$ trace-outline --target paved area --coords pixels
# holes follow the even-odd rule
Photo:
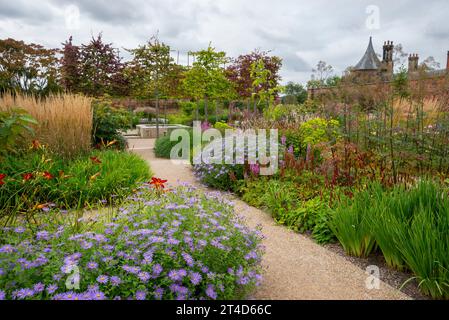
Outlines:
[[[305,300],[327,299],[340,300],[368,300],[375,299],[402,300],[411,298],[380,280],[379,289],[367,289],[366,283],[368,276],[365,271],[338,255],[313,242],[313,241],[282,226],[276,225],[273,219],[266,213],[256,208],[250,206],[229,194],[234,203],[236,212],[244,217],[250,227],[262,226],[262,232],[265,236],[264,243],[266,250],[262,263],[264,270],[264,279],[262,284],[255,292],[251,298],[258,299],[288,300],[292,299]],[[148,161],[155,176],[168,180],[171,185],[175,186],[181,182],[188,182],[192,184],[199,185],[193,175],[190,164],[176,165],[169,160],[156,158],[153,153],[154,139],[129,139],[129,148],[139,154]]]

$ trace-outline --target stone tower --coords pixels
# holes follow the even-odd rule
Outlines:
[[[374,81],[378,80],[380,67],[381,67],[381,63],[374,50],[372,42],[372,37],[370,37],[369,43],[365,53],[361,60],[357,63],[353,70],[353,72],[357,79],[361,81],[368,82]]]
[[[394,49],[394,45],[392,41],[386,41],[385,43],[384,41],[383,52],[383,58],[381,68],[382,77],[386,80],[390,80],[392,78],[393,74],[394,66],[393,55]]]

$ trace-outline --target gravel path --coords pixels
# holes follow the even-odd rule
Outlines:
[[[263,283],[255,292],[251,298],[256,299],[290,300],[331,299],[336,300],[383,299],[402,300],[411,298],[381,281],[379,289],[366,289],[366,282],[368,275],[363,270],[337,254],[315,243],[311,240],[284,227],[277,225],[268,214],[247,204],[231,195],[225,195],[231,198],[235,205],[236,212],[244,217],[250,227],[262,226],[262,232],[265,236],[264,243],[266,250],[262,263],[265,271]],[[170,185],[175,186],[181,182],[187,182],[198,186],[199,184],[193,175],[190,165],[181,165],[173,164],[170,160],[155,158],[153,150],[154,140],[150,139],[131,139],[128,141],[130,149],[139,154],[148,161],[155,176],[168,180]]]

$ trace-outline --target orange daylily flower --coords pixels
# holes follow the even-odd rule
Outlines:
[[[90,160],[94,163],[101,164],[102,162],[98,157],[94,156],[95,157],[90,157]]]
[[[149,184],[154,186],[157,189],[161,189],[165,188],[165,183],[169,180],[163,180],[159,178],[153,177],[152,177],[150,182],[149,183]]]
[[[22,176],[24,181],[28,181],[34,178],[34,175],[31,173],[26,173],[22,174]]]
[[[54,177],[50,172],[46,171],[43,173],[43,177],[48,180],[50,180],[54,178]]]
[[[59,170],[59,178],[62,178],[63,179],[71,177],[70,175],[65,175],[65,174],[63,170]]]
[[[37,140],[32,140],[32,143],[31,148],[33,149],[37,149],[41,148],[41,143]]]
[[[101,175],[101,172],[99,172],[95,174],[90,177],[89,180],[92,181],[96,179],[97,177]]]
[[[106,146],[107,147],[108,147],[117,143],[117,140],[113,140],[113,141],[108,142]]]

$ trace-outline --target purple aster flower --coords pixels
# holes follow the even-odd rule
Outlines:
[[[197,272],[194,272],[190,274],[190,279],[192,283],[192,284],[197,285],[201,282],[202,278],[201,274]]]
[[[147,282],[150,278],[150,274],[147,272],[140,272],[138,275],[139,279],[143,282]]]
[[[33,286],[33,290],[37,293],[43,292],[45,288],[45,285],[42,283],[40,282],[38,283]]]
[[[170,272],[169,270],[168,276],[171,280],[176,281],[180,280],[180,277],[177,270],[171,270]]]
[[[154,292],[154,296],[156,300],[161,300],[163,296],[164,290],[163,288],[156,288]]]
[[[153,273],[153,275],[157,276],[161,274],[163,270],[163,267],[159,264],[155,264],[152,269]]]
[[[171,292],[176,293],[179,295],[187,295],[188,291],[188,288],[185,287],[175,283],[173,284],[171,284],[169,288],[170,288]]]
[[[83,241],[81,242],[80,243],[81,248],[86,250],[91,248],[94,245],[91,242]]]
[[[97,280],[97,282],[104,284],[106,284],[108,282],[109,278],[109,277],[105,275],[101,275],[99,276],[98,276],[96,280]]]
[[[90,298],[90,299],[95,300],[105,300],[106,298],[106,297],[104,293],[98,290],[91,290],[93,291],[89,291],[88,294]]]
[[[93,270],[93,269],[97,269],[98,267],[98,263],[94,262],[95,261],[91,261],[87,263],[87,268]]]
[[[49,240],[50,236],[50,234],[46,231],[40,231],[36,233],[36,239],[39,240]]]
[[[0,253],[11,253],[15,251],[15,248],[12,246],[8,244],[5,245],[1,247],[0,248]]]
[[[54,281],[58,281],[61,280],[62,276],[61,274],[54,274],[52,277]]]
[[[6,296],[4,291],[2,290],[0,290],[0,300],[5,300],[5,296]]]
[[[189,267],[193,267],[194,265],[194,261],[191,255],[187,253],[183,252],[182,255],[183,258],[186,263]]]
[[[16,233],[21,233],[25,232],[26,229],[22,226],[20,226],[14,229],[15,234]]]
[[[22,289],[17,290],[19,291],[15,291],[13,295],[18,299],[23,300],[21,299],[25,299],[29,297],[32,297],[35,293],[32,289],[26,288]]]
[[[217,294],[214,289],[214,286],[210,284],[209,284],[206,290],[206,295],[210,298],[214,300],[217,299]]]
[[[53,294],[58,288],[58,286],[53,284],[54,285],[49,285],[46,290],[48,294]]]
[[[286,144],[286,140],[287,140],[284,134],[281,138],[281,144],[284,145]]]
[[[110,279],[110,281],[111,285],[115,286],[119,286],[121,283],[122,282],[120,278],[116,276],[112,276]]]
[[[143,291],[140,290],[136,292],[135,296],[136,300],[145,300],[146,296],[146,292],[144,291]]]

